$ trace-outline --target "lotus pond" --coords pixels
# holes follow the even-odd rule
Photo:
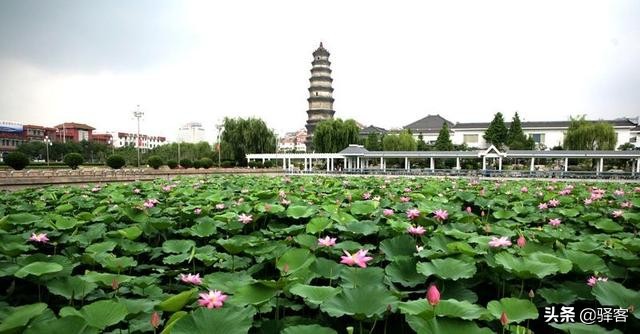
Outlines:
[[[461,179],[219,176],[85,187],[51,187],[0,193],[0,333],[323,333],[590,333],[595,332],[640,333],[640,241],[637,234],[640,223],[640,188],[633,184],[520,181],[478,181]],[[624,322],[602,317],[598,324],[580,324],[579,309],[604,307],[625,311]],[[545,321],[545,307],[575,306],[576,314],[573,322]]]

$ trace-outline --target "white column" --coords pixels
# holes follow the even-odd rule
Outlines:
[[[262,162],[264,165],[265,159],[265,158],[262,158]]]
[[[384,158],[382,157],[380,157],[380,169],[383,170],[384,168]]]
[[[637,159],[636,162],[636,173],[640,173],[640,159]]]
[[[343,170],[346,170],[347,168],[347,160],[346,156],[343,160]]]
[[[431,171],[434,171],[435,169],[435,162],[433,157],[431,157],[430,160],[430,167]]]
[[[568,170],[568,158],[565,158],[564,167],[564,171],[567,172]]]
[[[531,160],[530,167],[530,171],[534,171],[535,162],[535,158],[532,157]]]
[[[457,170],[461,170],[460,163],[460,159],[458,156],[456,159],[456,168]]]
[[[362,164],[360,157],[356,157],[356,169],[357,169],[361,170],[361,162]]]
[[[408,157],[405,157],[405,170],[409,170]]]
[[[600,158],[599,169],[600,172],[603,172],[603,168],[604,168],[603,164],[604,160],[603,158]]]
[[[286,158],[283,157],[282,161],[283,159],[282,167],[283,165],[283,170],[286,170]]]
[[[327,172],[330,171],[330,167],[329,158],[326,158],[326,170]]]
[[[330,165],[331,165],[330,169],[333,170],[334,170],[334,158],[330,158]]]
[[[288,169],[291,169],[291,158],[287,158],[287,163]]]
[[[501,172],[502,168],[502,157],[499,157],[498,159],[499,165],[499,169]]]
[[[486,170],[486,158],[487,157],[483,156],[482,163],[482,170]]]

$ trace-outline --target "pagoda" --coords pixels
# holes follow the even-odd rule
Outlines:
[[[318,123],[325,120],[333,119],[334,112],[333,105],[334,99],[332,95],[333,91],[329,57],[330,53],[324,48],[321,42],[318,48],[313,52],[313,56],[309,92],[310,96],[307,100],[309,104],[309,109],[307,110],[308,118],[306,125],[307,132],[306,145],[308,151],[312,151],[313,132]]]

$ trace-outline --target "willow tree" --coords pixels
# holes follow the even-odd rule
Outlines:
[[[571,117],[571,122],[564,139],[564,148],[570,150],[614,150],[617,140],[616,132],[611,124],[604,122],[590,122],[585,120],[585,115],[576,118]]]
[[[256,118],[250,118],[246,119],[240,118],[224,118],[224,130],[221,137],[221,145],[230,149],[231,156],[227,157],[242,166],[246,165],[246,154],[253,153],[274,153],[276,149],[276,136],[274,132],[268,128],[262,119]]]
[[[355,121],[351,119],[344,121],[341,119],[333,119],[331,120],[326,120],[319,123],[314,130],[313,135],[313,147],[314,151],[322,153],[335,153],[340,151],[352,144],[359,144],[360,142],[359,132],[360,130]]]

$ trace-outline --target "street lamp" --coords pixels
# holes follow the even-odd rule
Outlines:
[[[47,166],[49,166],[49,147],[51,144],[52,146],[51,141],[48,136],[45,136],[44,143],[45,143],[46,151],[46,158]]]
[[[140,148],[141,144],[140,131],[140,119],[144,114],[145,113],[140,110],[140,105],[137,105],[137,109],[133,112],[134,117],[137,118],[137,167],[140,167]]]
[[[217,145],[218,155],[218,168],[222,167],[221,166],[221,136],[223,129],[224,131],[224,127],[222,124],[218,124],[220,125],[217,125],[218,133]]]
[[[109,138],[107,143],[112,147],[112,155],[115,155],[115,149],[114,144],[112,138]]]

